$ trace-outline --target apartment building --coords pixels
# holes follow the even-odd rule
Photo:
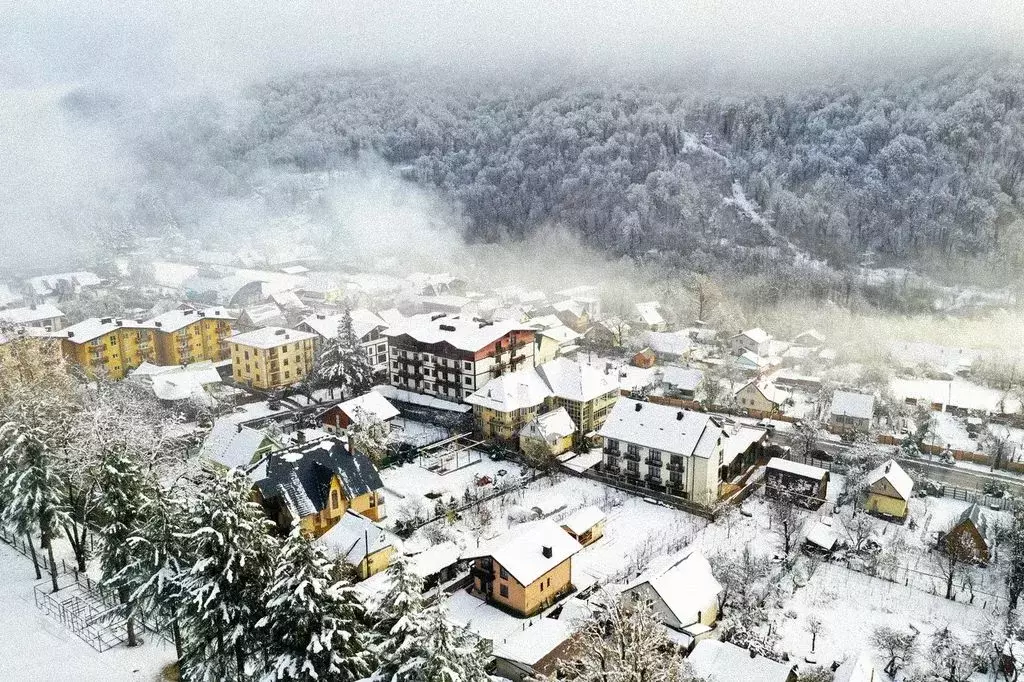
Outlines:
[[[65,320],[65,314],[52,304],[40,304],[23,307],[0,309],[0,327],[5,324],[18,327],[27,327],[51,331],[58,331],[63,327]]]
[[[479,319],[438,313],[418,315],[400,320],[383,332],[388,339],[390,361],[388,369],[390,384],[398,388],[454,401],[463,401],[492,379],[524,367],[533,367],[535,356],[535,330],[524,324],[513,321],[492,322]]]
[[[224,308],[210,308],[205,310],[186,309],[169,311],[151,320],[153,326],[156,352],[156,364],[165,365],[182,365],[205,360],[216,362],[229,358],[229,350],[226,339],[232,335],[232,322],[236,319]]]
[[[717,499],[724,457],[724,443],[728,436],[718,421],[710,415],[669,406],[622,398],[614,406],[599,433],[605,439],[602,471],[623,478],[632,483],[671,493],[704,505],[709,505]]]
[[[314,355],[314,334],[277,327],[269,327],[227,337],[232,363],[232,372],[235,382],[267,391],[291,385],[302,381],[312,368]]]
[[[130,370],[146,362],[155,362],[154,324],[140,320],[125,320],[108,317],[88,319],[55,333],[55,337],[60,339],[63,355],[69,361],[79,366],[90,376],[103,376],[116,380],[124,378]]]
[[[374,372],[385,372],[388,366],[388,337],[383,333],[388,325],[384,320],[368,309],[363,308],[350,311],[352,322],[353,334],[366,356]],[[338,336],[343,314],[332,314],[319,313],[305,317],[297,327],[299,330],[316,334],[315,346],[318,353],[324,341]]]

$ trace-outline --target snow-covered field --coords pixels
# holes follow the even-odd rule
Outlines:
[[[35,606],[33,588],[37,583],[30,561],[0,541],[0,614],[0,679],[22,682],[47,682],[60,679],[74,680],[78,682],[110,682],[124,680],[160,680],[160,670],[175,659],[173,647],[159,638],[150,636],[142,646],[134,649],[119,647],[100,653],[55,620],[45,615]]]

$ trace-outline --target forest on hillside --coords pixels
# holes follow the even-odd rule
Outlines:
[[[565,226],[585,242],[617,255],[685,254],[687,268],[704,271],[769,250],[773,258],[822,259],[838,270],[859,263],[867,251],[881,264],[909,264],[955,256],[980,258],[1011,279],[1024,264],[1024,65],[993,56],[964,64],[936,66],[915,76],[822,86],[778,94],[712,95],[666,84],[612,84],[543,78],[502,84],[412,73],[310,72],[253,85],[238,100],[206,99],[177,100],[145,114],[119,118],[134,155],[145,169],[146,186],[135,203],[136,219],[151,224],[169,220],[185,227],[201,202],[258,195],[266,202],[303,203],[316,193],[324,171],[342,168],[361,156],[381,158],[410,180],[436,189],[457,203],[466,218],[465,239],[472,242],[525,237],[546,225]],[[86,116],[116,116],[118,105],[81,91],[66,98],[66,107]]]

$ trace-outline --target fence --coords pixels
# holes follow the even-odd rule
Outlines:
[[[949,497],[955,499],[983,505],[992,509],[1001,510],[1010,507],[1010,499],[1005,497],[995,497],[976,490],[971,490],[940,482],[933,482],[934,486],[932,490],[938,493],[938,497]],[[791,461],[798,461],[825,469],[832,473],[844,474],[843,468],[833,461],[820,459],[804,455],[796,455],[790,454]]]
[[[715,514],[712,509],[682,497],[644,487],[631,484],[623,479],[592,470],[577,471],[567,468],[563,464],[562,469],[569,474],[597,481],[611,487],[643,497],[650,498],[668,505],[699,516],[714,522]]]
[[[37,549],[35,556],[39,570],[56,576],[57,591],[52,591],[52,584],[49,578],[34,587],[34,598],[36,606],[49,616],[59,621],[81,639],[100,652],[125,643],[127,638],[127,620],[123,617],[118,597],[114,592],[91,579],[87,574],[80,572],[74,564],[70,565],[63,559],[51,565],[45,552]],[[155,621],[145,615],[139,615],[134,618],[137,630],[140,635],[144,632],[154,633],[173,644],[169,626]],[[0,539],[25,557],[31,559],[32,554],[28,538],[12,534],[6,528],[0,528]]]

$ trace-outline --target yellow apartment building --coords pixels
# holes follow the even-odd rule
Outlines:
[[[60,339],[63,355],[69,361],[81,367],[88,376],[104,375],[111,379],[118,380],[124,378],[128,372],[145,362],[153,362],[155,358],[153,323],[139,320],[126,320],[109,318],[91,318],[57,332],[54,336]]]
[[[232,322],[236,319],[225,308],[211,308],[204,310],[172,310],[151,320],[155,333],[156,365],[182,365],[205,360],[216,362],[229,358],[229,349],[226,341],[232,334]]]
[[[315,334],[277,327],[268,327],[228,337],[233,377],[236,383],[248,385],[258,389],[269,390],[291,385],[302,381],[313,367]]]

